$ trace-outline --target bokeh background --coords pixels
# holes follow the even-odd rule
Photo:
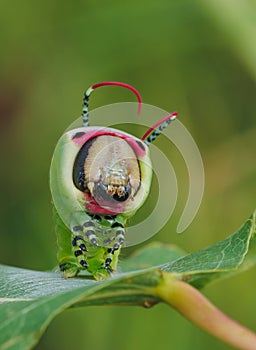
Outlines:
[[[158,106],[168,111],[178,110],[180,119],[196,140],[204,162],[206,177],[205,194],[197,217],[183,234],[178,235],[175,230],[187,197],[188,177],[185,164],[178,152],[169,145],[167,152],[176,171],[180,192],[176,209],[168,224],[151,240],[177,244],[190,252],[222,239],[239,227],[255,207],[256,85],[256,2],[247,0],[221,0],[195,1],[183,0],[135,1],[123,2],[115,0],[106,1],[14,0],[1,0],[0,9],[1,46],[0,65],[1,159],[1,234],[0,259],[2,263],[33,269],[48,270],[56,265],[56,246],[48,180],[50,161],[57,140],[70,123],[80,115],[83,91],[93,83],[106,80],[124,81],[133,85],[141,92],[144,102]],[[111,349],[173,349],[178,350],[199,349],[230,349],[230,347],[213,338],[189,323],[174,311],[162,304],[148,310],[136,307],[92,307],[69,310],[56,317],[36,349]],[[255,302],[256,268],[240,275],[205,288],[204,293],[229,315],[256,331]],[[110,87],[97,91],[91,100],[91,108],[114,102],[135,101],[127,90]],[[132,252],[136,247],[124,249],[123,256]],[[156,142],[166,150],[163,139]]]

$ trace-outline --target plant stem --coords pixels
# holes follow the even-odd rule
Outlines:
[[[204,296],[196,289],[183,281],[175,280],[168,273],[164,273],[163,283],[157,287],[157,294],[164,301],[173,307],[189,320],[204,330],[227,343],[241,350],[256,350],[256,334],[251,331],[230,318],[216,307]]]

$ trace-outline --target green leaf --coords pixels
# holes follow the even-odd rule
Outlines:
[[[201,288],[211,281],[229,275],[237,273],[239,268],[239,272],[243,269],[247,269],[256,263],[256,243],[255,234],[256,230],[255,225],[255,212],[245,223],[245,224],[234,233],[223,240],[211,246],[180,258],[174,261],[161,266],[160,268],[165,271],[179,273],[185,281],[193,285],[197,288]]]
[[[120,262],[119,269],[123,272],[143,269],[164,264],[175,260],[185,255],[186,255],[185,251],[174,245],[164,244],[158,242],[154,242],[136,251],[127,258]]]
[[[239,230],[219,243],[199,251],[186,255],[177,247],[154,243],[140,250],[120,264],[120,271],[111,278],[105,281],[97,282],[85,276],[66,280],[57,272],[41,272],[0,265],[0,349],[31,349],[39,340],[48,325],[57,314],[72,306],[116,304],[151,306],[160,301],[157,289],[167,275],[175,280],[183,280],[199,288],[211,281],[220,277],[236,273],[256,263],[255,216],[254,214]]]
[[[77,305],[118,304],[139,304],[148,306],[158,301],[158,298],[154,295],[153,290],[159,283],[161,276],[158,270],[135,273],[126,273],[103,282],[98,282],[83,278],[79,278],[64,280],[59,273],[50,273],[33,271],[10,267],[1,265],[0,271],[0,349],[29,349],[36,344],[50,322],[59,313],[70,306]]]

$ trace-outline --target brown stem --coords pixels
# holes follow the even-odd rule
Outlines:
[[[183,281],[175,280],[167,273],[165,272],[163,282],[157,289],[157,294],[164,301],[173,307],[189,320],[204,330],[227,343],[241,350],[256,350],[256,334],[251,331],[230,318],[216,307],[204,296],[196,289]]]

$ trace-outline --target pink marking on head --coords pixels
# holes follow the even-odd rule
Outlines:
[[[72,141],[80,147],[81,147],[88,141],[92,138],[100,136],[105,135],[115,136],[125,140],[131,147],[134,151],[137,157],[142,158],[146,153],[146,145],[136,138],[120,131],[112,129],[102,128],[100,128],[96,130],[87,131],[79,137],[72,138]],[[140,142],[141,144],[138,143]]]
[[[114,207],[112,202],[111,204],[112,208],[107,208],[107,206],[111,206],[108,204],[110,203],[104,202],[99,203],[93,199],[90,195],[90,194],[85,192],[84,194],[85,200],[85,206],[88,211],[93,214],[104,215],[116,215],[121,213],[125,211],[120,203],[115,204],[117,205],[115,206]]]
[[[128,84],[120,82],[108,81],[110,82],[103,82],[95,84],[91,87],[93,90],[99,87],[104,86],[118,86],[126,88],[132,91],[136,96],[138,100],[138,107],[137,114],[139,115],[141,112],[142,105],[142,101],[141,97],[139,93],[135,88]]]
[[[97,130],[92,130],[86,131],[82,134],[81,132],[81,136],[73,138],[75,137],[73,135],[72,140],[77,146],[82,147],[86,142],[92,138],[99,136],[105,133],[101,131],[105,130],[103,129],[105,128],[100,128]]]
[[[178,112],[174,112],[170,114],[160,120],[151,127],[148,130],[142,137],[141,140],[145,140],[149,134],[153,131],[160,125],[166,121],[170,119],[175,119],[178,114]]]

